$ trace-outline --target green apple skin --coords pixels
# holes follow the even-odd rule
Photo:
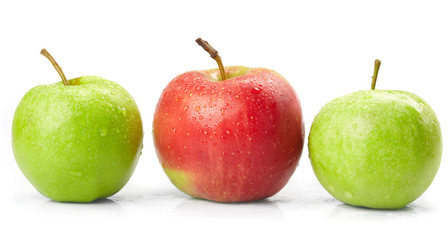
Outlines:
[[[437,172],[441,161],[442,149],[442,140],[441,131],[438,120],[434,112],[426,102],[415,94],[403,91],[370,90],[357,92],[335,99],[322,108],[315,118],[310,131],[308,146],[310,159],[316,176],[324,188],[338,200],[351,205],[382,209],[395,209],[402,208],[416,199],[429,187]]]
[[[32,89],[23,97],[16,110],[13,121],[12,132],[12,146],[17,163],[25,176],[40,193],[56,201],[67,202],[89,202],[115,194],[127,183],[135,168],[141,153],[143,136],[142,120],[137,106],[133,99],[128,92],[116,83],[94,76],[86,76],[70,80],[70,86],[64,86],[61,82],[54,84],[38,86]]]

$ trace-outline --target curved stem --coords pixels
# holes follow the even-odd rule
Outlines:
[[[61,78],[63,83],[65,86],[69,86],[69,83],[66,78],[61,68],[48,51],[44,48],[43,48],[40,53],[42,55],[46,57],[52,64],[56,70],[59,74]]]
[[[372,77],[371,90],[375,90],[376,83],[381,62],[379,59],[376,59],[374,65],[374,73]]]
[[[222,63],[221,57],[219,56],[218,51],[213,48],[207,41],[200,39],[202,38],[197,38],[196,41],[202,48],[210,54],[210,57],[214,59],[217,63],[223,80],[227,79],[224,67]]]

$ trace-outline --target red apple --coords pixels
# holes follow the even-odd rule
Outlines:
[[[302,152],[304,139],[304,128],[300,103],[294,90],[283,77],[274,71],[263,68],[250,68],[239,66],[223,68],[219,56],[214,52],[221,69],[224,73],[217,69],[187,72],[176,77],[164,90],[156,108],[153,125],[153,133],[156,150],[164,171],[176,187],[191,196],[220,202],[239,202],[259,200],[272,196],[282,189],[288,181],[296,168]]]

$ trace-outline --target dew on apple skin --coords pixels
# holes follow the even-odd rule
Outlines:
[[[100,131],[100,135],[104,137],[105,136],[107,135],[107,128],[102,128],[98,131]]]
[[[123,115],[124,116],[126,116],[126,109],[127,108],[118,106],[118,108]]]
[[[257,87],[255,87],[250,91],[254,94],[259,94],[261,91],[261,89]]]
[[[198,91],[199,91],[205,88],[205,86],[201,86],[203,85],[199,86],[195,89]]]
[[[352,193],[348,192],[344,192],[344,196],[347,198],[352,198]]]
[[[220,109],[222,117],[223,116],[224,116],[227,109],[223,107],[223,108]]]
[[[357,129],[357,124],[355,123],[352,124],[353,129]]]
[[[208,105],[209,108],[214,108],[212,107],[216,106],[216,104],[214,105],[213,103],[214,99],[213,98],[209,100]]]
[[[82,176],[82,172],[81,171],[77,171],[74,170],[70,171],[70,174],[73,176],[77,177],[81,177]]]

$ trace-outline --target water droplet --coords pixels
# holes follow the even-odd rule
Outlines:
[[[204,118],[201,114],[199,117],[199,120],[203,120]]]
[[[198,105],[199,106],[195,106],[195,111],[198,111],[196,112],[200,111],[201,107]]]
[[[227,109],[225,108],[221,108],[220,111],[221,111],[221,115],[224,116]]]
[[[209,100],[208,104],[209,108],[213,108],[213,104],[214,100],[213,98]]]
[[[185,111],[186,111],[190,108],[187,106],[186,106],[182,109]]]
[[[352,127],[354,128],[352,129],[357,129],[357,124],[355,123],[353,123]]]
[[[261,89],[256,87],[255,87],[250,91],[254,94],[259,94],[261,91]]]
[[[335,192],[335,187],[333,185],[329,185],[328,188],[329,191],[331,192]]]
[[[352,194],[349,192],[345,192],[344,195],[346,198],[352,198]]]
[[[123,115],[124,116],[126,116],[126,109],[127,108],[118,106],[118,108]]]
[[[103,136],[103,137],[107,135],[107,128],[101,128],[100,131],[100,135]]]
[[[225,131],[227,135],[230,135],[231,134],[230,130],[227,130]]]
[[[77,177],[81,177],[82,176],[82,172],[80,171],[73,170],[69,172],[71,173],[70,174],[73,176]]]
[[[205,86],[199,86],[195,89],[198,91],[199,91],[205,88]]]

